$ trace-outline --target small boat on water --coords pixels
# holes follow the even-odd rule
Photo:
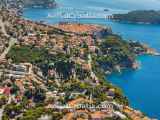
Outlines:
[[[160,53],[157,52],[153,55],[157,56],[160,56]]]
[[[106,8],[106,9],[103,10],[106,12],[108,12],[110,10]]]
[[[54,16],[50,14],[49,15],[48,13],[47,18],[53,18]]]

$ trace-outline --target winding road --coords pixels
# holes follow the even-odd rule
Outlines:
[[[0,27],[2,32],[6,37],[10,37],[9,43],[9,45],[3,52],[0,56],[0,61],[3,61],[6,57],[6,56],[10,50],[11,48],[17,41],[16,39],[9,36],[6,31],[5,27],[5,23],[3,22],[1,18],[0,19]],[[2,120],[3,113],[5,106],[3,106],[0,110],[0,120]],[[10,96],[7,104],[10,104],[11,100]]]
[[[9,44],[9,45],[0,56],[0,61],[4,59],[5,59],[5,58],[7,54],[11,48],[17,41],[15,38],[13,38],[7,34],[5,27],[6,23],[5,24],[2,20],[2,18],[0,18],[0,27],[2,31],[2,32],[6,37],[10,37]]]
[[[9,42],[9,45],[0,56],[0,60],[6,59],[5,58],[6,56],[10,50],[12,46],[16,43],[16,39],[12,38],[11,38]]]
[[[3,113],[4,109],[4,105],[0,110],[0,120],[2,120]]]

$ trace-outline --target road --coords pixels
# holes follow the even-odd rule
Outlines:
[[[12,38],[11,39],[9,42],[9,45],[0,56],[0,60],[6,59],[5,58],[6,56],[10,50],[12,46],[16,43],[16,39]]]
[[[91,77],[97,81],[97,85],[99,82],[99,81],[96,75],[92,69],[92,57],[90,53],[88,56],[88,63],[91,68],[91,72],[90,70],[91,74]]]
[[[6,56],[11,48],[17,41],[15,38],[11,38],[9,42],[9,45],[0,56],[0,61],[4,59],[5,59]],[[5,27],[6,23],[3,22],[1,18],[0,19],[0,26],[3,34],[7,37],[9,37],[9,36],[6,31]]]
[[[0,61],[5,59],[6,57],[6,56],[10,50],[13,45],[17,42],[17,40],[13,38],[11,38],[9,42],[9,45],[0,56]],[[3,34],[7,37],[9,37],[9,36],[6,31],[5,27],[5,23],[3,22],[1,18],[0,19],[0,26]],[[5,106],[3,106],[0,110],[0,120],[2,120],[3,113]],[[7,104],[10,104],[11,100],[10,96]],[[1,77],[1,73],[0,71],[0,75]]]
[[[0,108],[0,120],[2,120],[3,113],[4,109],[4,105],[1,110]]]
[[[9,36],[6,31],[5,28],[5,24],[0,17],[0,28],[1,26],[2,34],[3,32],[5,36],[9,37]]]

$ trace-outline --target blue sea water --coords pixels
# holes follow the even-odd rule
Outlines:
[[[133,0],[122,0],[114,0],[110,1],[104,0],[80,0],[82,1],[74,0],[59,0],[59,7],[56,9],[24,9],[24,17],[33,20],[38,21],[42,20],[49,24],[54,24],[62,21],[77,22],[91,24],[98,24],[107,26],[111,26],[114,32],[123,36],[124,39],[129,40],[137,40],[146,44],[160,52],[160,25],[153,25],[133,24],[129,24],[113,22],[105,19],[104,16],[110,14],[114,13],[125,12],[132,9],[153,9],[153,8],[157,9],[160,4],[160,2],[150,4],[149,0],[142,0],[139,4],[134,2]],[[124,92],[124,93],[129,99],[131,106],[142,111],[148,115],[148,116],[153,117],[160,119],[160,61],[160,57],[156,56],[141,56],[137,58],[141,63],[141,68],[135,71],[127,70],[120,74],[115,73],[111,75],[107,78],[114,84],[120,87]],[[109,12],[105,12],[104,9],[109,9]],[[66,16],[72,17],[68,19]],[[81,14],[82,18],[78,15]],[[147,4],[142,4],[144,2]]]

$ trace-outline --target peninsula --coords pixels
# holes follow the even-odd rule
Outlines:
[[[112,20],[123,22],[136,23],[143,24],[141,23],[146,24],[160,24],[160,11],[150,10],[136,10],[138,11],[133,11],[129,12],[126,14],[113,14],[112,16],[108,17]]]

